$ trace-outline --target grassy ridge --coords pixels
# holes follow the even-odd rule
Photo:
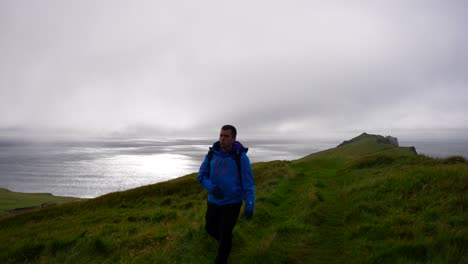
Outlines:
[[[401,148],[386,144],[379,144],[370,136],[347,145],[313,154],[296,161],[276,161],[253,164],[257,190],[257,205],[253,221],[240,220],[234,231],[234,243],[230,261],[237,263],[467,263],[468,220],[465,196],[468,186],[468,164],[461,158],[433,159],[417,155],[408,148]],[[67,204],[0,220],[0,262],[5,263],[29,262],[72,263],[110,263],[119,262],[150,263],[211,263],[215,257],[216,243],[204,231],[204,214],[206,207],[206,194],[191,174],[172,181],[107,195],[91,200]]]
[[[322,212],[324,221],[318,233],[319,246],[323,263],[335,262],[358,263],[467,263],[468,230],[467,204],[464,197],[468,188],[468,164],[464,161],[454,164],[451,159],[431,159],[423,156],[411,155],[403,155],[398,151],[391,151],[347,160],[332,178],[324,174],[315,176],[323,198],[322,207],[318,212]],[[331,252],[346,257],[341,260],[335,257],[330,260],[330,248],[340,248],[340,252]],[[304,166],[308,170],[313,162],[313,157],[309,157],[309,161],[296,166]],[[313,167],[317,167],[323,161],[318,154],[318,159]]]

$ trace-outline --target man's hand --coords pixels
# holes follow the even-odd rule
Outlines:
[[[222,189],[217,186],[215,186],[211,192],[212,195],[217,199],[223,199],[224,197],[224,193]]]
[[[244,215],[245,219],[247,220],[251,220],[253,216],[253,211],[249,210],[245,210]]]
[[[244,216],[246,220],[251,220],[253,216],[254,206],[254,201],[246,201],[245,207]]]

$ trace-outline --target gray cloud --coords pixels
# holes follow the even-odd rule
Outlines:
[[[463,1],[361,1],[360,5],[336,1],[293,1],[287,2],[267,1],[224,3],[217,1],[165,3],[157,1],[1,1],[0,13],[0,134],[22,133],[94,135],[171,136],[209,135],[223,123],[233,123],[246,133],[252,135],[325,137],[364,131],[393,134],[443,133],[463,135],[453,131],[468,131],[468,94],[466,90],[467,83],[468,55],[464,50],[467,45],[467,4]]]

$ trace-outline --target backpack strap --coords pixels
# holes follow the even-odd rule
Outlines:
[[[242,189],[242,178],[241,161],[241,155],[240,153],[236,153],[235,156],[235,160],[237,165],[240,181],[241,187]]]
[[[208,155],[208,164],[210,164],[213,156],[213,151],[210,149],[207,155]]]

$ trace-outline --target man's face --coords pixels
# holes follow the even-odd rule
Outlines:
[[[235,139],[232,135],[232,131],[229,129],[227,130],[221,130],[220,134],[220,138],[219,140],[221,148],[225,151],[229,150],[232,146],[235,141]]]

